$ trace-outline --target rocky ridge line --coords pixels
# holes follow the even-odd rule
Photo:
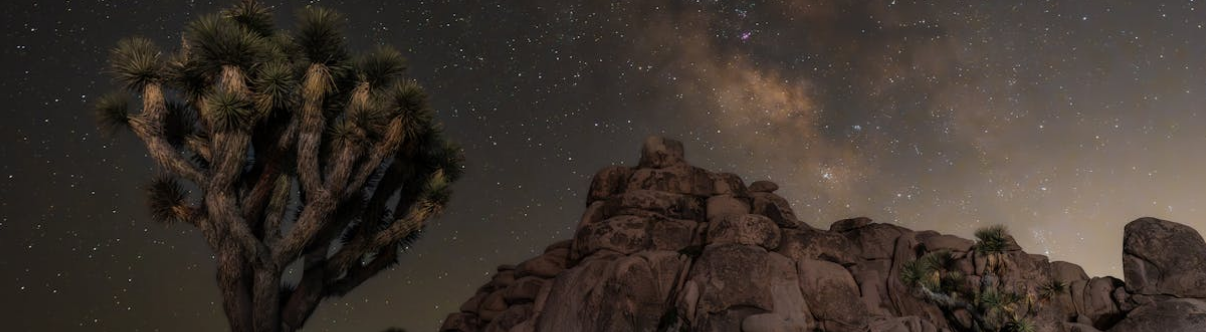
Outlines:
[[[973,282],[985,274],[987,259],[973,250],[974,241],[930,231],[917,231],[860,217],[833,222],[828,230],[820,230],[800,221],[773,182],[757,181],[747,186],[738,175],[712,172],[686,164],[681,142],[658,137],[646,139],[637,168],[614,166],[599,171],[590,185],[587,206],[573,239],[552,244],[540,255],[516,265],[499,266],[495,275],[443,323],[443,332],[625,331],[880,331],[909,332],[954,331],[972,318],[967,312],[945,310],[920,298],[899,280],[903,265],[929,252],[949,250],[958,269]],[[1080,266],[1025,252],[1011,240],[1003,256],[1010,268],[999,278],[1019,289],[1035,289],[1052,280],[1068,286],[1043,304],[1036,315],[1037,331],[1092,332],[1157,331],[1161,332],[1206,331],[1206,242],[1189,226],[1152,218],[1140,218],[1125,226],[1123,263],[1126,282],[1112,277],[1088,277]]]

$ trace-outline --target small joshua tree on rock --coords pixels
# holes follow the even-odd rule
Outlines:
[[[954,326],[961,331],[986,332],[1035,332],[1035,327],[1031,319],[1037,311],[1040,300],[1047,300],[1063,291],[1065,286],[1057,281],[1043,284],[1038,291],[1013,289],[999,278],[1008,267],[1005,254],[1011,241],[1007,229],[1000,225],[979,229],[974,233],[977,239],[972,251],[985,258],[985,270],[978,282],[972,282],[956,267],[956,257],[948,250],[929,252],[915,260],[905,263],[900,274],[901,282],[911,288],[923,299],[940,307],[944,312],[953,317],[953,311],[963,310],[970,315],[971,321],[965,326]],[[958,319],[952,319],[953,323],[959,324]]]
[[[231,331],[273,332],[298,330],[324,298],[345,294],[395,263],[399,249],[414,240],[429,219],[441,214],[450,196],[449,185],[460,176],[461,149],[445,140],[421,86],[402,77],[407,65],[399,52],[385,47],[356,57],[348,51],[340,29],[342,16],[329,10],[309,7],[298,12],[298,26],[291,32],[276,29],[269,9],[253,1],[245,1],[221,13],[203,17],[188,25],[179,51],[167,55],[146,38],[123,39],[112,52],[111,71],[126,90],[103,97],[97,105],[102,128],[113,130],[127,128],[141,139],[162,174],[148,185],[149,205],[155,221],[188,224],[198,228],[217,258],[217,279]],[[281,273],[294,264],[304,270],[296,286],[286,286]],[[135,99],[141,111],[130,114]]]

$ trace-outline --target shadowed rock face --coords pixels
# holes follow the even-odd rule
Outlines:
[[[1200,235],[1190,227],[1172,222],[1151,218],[1141,218],[1126,225],[1124,233],[1124,246],[1123,267],[1128,289],[1138,294],[1151,295],[1168,295],[1178,297],[1206,298],[1206,243]]]
[[[688,165],[681,142],[653,136],[645,141],[637,167],[606,167],[596,175],[589,188],[587,205],[573,239],[551,244],[544,253],[513,266],[505,265],[455,312],[447,316],[441,332],[626,331],[866,331],[921,332],[957,331],[971,319],[966,311],[944,309],[926,301],[899,281],[903,265],[931,251],[950,251],[953,265],[973,283],[983,279],[990,258],[976,253],[973,241],[931,231],[917,231],[860,217],[835,221],[828,230],[817,229],[799,220],[786,199],[775,194],[778,184],[759,180],[747,187],[741,178],[731,173],[715,173]],[[1079,332],[1161,332],[1206,331],[1206,243],[1197,232],[1187,226],[1152,218],[1141,218],[1125,226],[1123,262],[1126,282],[1110,277],[1089,277],[1077,264],[1050,261],[1044,256],[1025,253],[1013,243],[1000,257],[1009,268],[999,279],[1017,289],[1035,289],[1054,280],[1068,286],[1039,305],[1035,315],[1036,331]]]

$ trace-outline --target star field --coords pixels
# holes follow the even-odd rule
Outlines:
[[[401,264],[347,295],[322,305],[307,326],[309,331],[377,331],[393,326],[419,331],[433,329],[502,263],[514,263],[538,253],[548,243],[572,237],[592,174],[606,165],[635,163],[640,143],[648,134],[682,139],[693,165],[740,174],[748,182],[768,178],[778,183],[800,217],[817,228],[854,215],[967,237],[979,226],[1005,223],[1027,251],[1078,263],[1092,275],[1120,275],[1122,225],[1140,216],[1155,216],[1206,230],[1206,149],[1206,9],[1197,1],[1038,1],[1028,2],[892,1],[670,1],[287,1],[271,0],[281,23],[288,27],[292,11],[311,3],[347,13],[349,42],[359,50],[390,43],[411,58],[411,75],[428,88],[449,136],[466,147],[466,177],[457,184],[449,210],[401,260]],[[122,37],[142,34],[169,48],[189,20],[227,5],[226,1],[15,1],[0,3],[0,98],[0,295],[0,314],[9,331],[212,331],[225,329],[213,275],[213,260],[199,234],[183,225],[166,227],[150,222],[141,187],[155,174],[142,146],[131,135],[103,136],[96,130],[90,103],[115,86],[103,72],[108,50]]]

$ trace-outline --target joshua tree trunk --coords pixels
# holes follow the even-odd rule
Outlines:
[[[441,213],[450,196],[449,184],[460,177],[460,148],[446,141],[419,84],[400,78],[406,67],[401,53],[385,47],[355,58],[346,49],[339,28],[341,16],[325,9],[309,8],[298,13],[299,25],[292,34],[275,29],[269,10],[253,1],[244,1],[220,15],[205,16],[188,26],[180,51],[165,59],[153,42],[139,38],[123,40],[113,52],[112,71],[129,92],[106,95],[97,107],[105,128],[128,128],[141,139],[163,175],[149,185],[151,214],[157,221],[186,223],[197,227],[217,257],[217,282],[232,332],[270,332],[299,330],[324,298],[342,296],[395,263],[399,250],[416,240],[427,220]],[[283,269],[298,262],[304,271],[296,288],[282,284]],[[129,114],[131,92],[141,99],[141,113]],[[188,182],[202,194],[193,200],[181,181]]]
[[[267,332],[274,331],[278,331],[281,327],[279,294],[281,282],[281,273],[269,269],[258,270],[254,273],[255,277],[253,291],[253,319],[255,323],[256,331]]]
[[[227,250],[218,254],[218,283],[223,302],[223,308],[233,332],[252,331],[252,299],[249,291],[251,287],[248,281],[246,264],[240,253],[234,250]]]

